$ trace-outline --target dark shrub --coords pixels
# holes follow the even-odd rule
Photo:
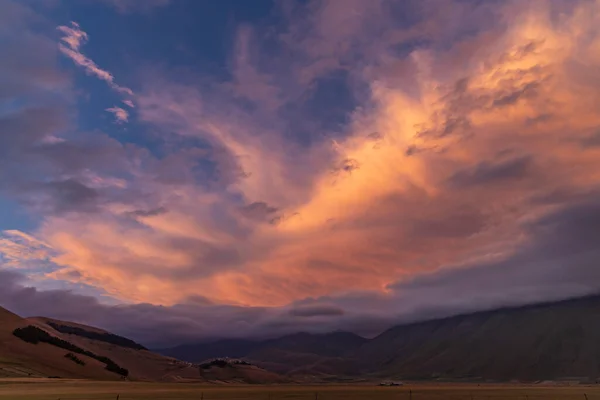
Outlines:
[[[65,353],[65,358],[67,358],[73,361],[79,365],[85,365],[85,362],[76,356],[72,353],[67,353],[66,355]]]
[[[122,347],[130,348],[138,350],[147,350],[145,347],[132,340],[116,335],[108,333],[102,333],[90,331],[77,327],[62,325],[52,322],[47,322],[47,324],[56,330],[62,333],[80,336],[90,339],[104,342],[116,345]]]
[[[107,357],[103,356],[99,356],[89,351],[83,349],[69,342],[53,336],[47,332],[35,326],[29,326],[22,328],[18,328],[13,331],[13,335],[29,343],[36,344],[41,343],[47,343],[74,353],[82,354],[106,364],[106,369],[124,376],[128,376],[128,370],[119,366],[113,361]]]

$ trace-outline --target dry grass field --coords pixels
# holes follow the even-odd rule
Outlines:
[[[404,387],[392,388],[362,385],[328,386],[212,386],[193,384],[179,384],[87,381],[79,380],[15,379],[0,381],[0,400],[117,400],[142,400],[185,400],[189,399],[220,400],[355,400],[363,399],[384,400],[443,400],[475,399],[485,400],[520,399],[541,400],[600,399],[600,387],[584,386],[529,386],[507,385],[458,385],[412,384]]]

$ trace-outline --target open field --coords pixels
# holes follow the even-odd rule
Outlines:
[[[472,385],[411,384],[404,387],[394,388],[361,385],[329,386],[212,386],[193,384],[176,384],[117,382],[103,382],[68,380],[24,379],[20,380],[0,380],[0,400],[7,400],[93,400],[116,400],[118,395],[118,400],[180,400],[190,399],[219,400],[277,400],[281,399],[298,400],[357,400],[362,399],[385,400],[432,400],[487,399],[491,400],[514,399],[548,400],[553,399],[562,400],[577,399],[600,400],[600,387],[584,386],[560,386]]]

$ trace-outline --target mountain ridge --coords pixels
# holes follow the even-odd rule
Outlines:
[[[472,312],[397,325],[370,339],[363,338],[362,343],[336,344],[341,349],[335,354],[323,350],[334,344],[327,342],[328,334],[312,334],[290,335],[261,342],[247,341],[252,344],[236,355],[282,373],[291,374],[362,377],[392,377],[406,379],[458,379],[507,381],[515,379],[529,381],[577,376],[594,381],[600,376],[600,346],[592,339],[600,336],[600,295],[594,295]],[[304,342],[300,347],[288,344],[285,339],[291,337],[302,338]],[[186,345],[187,358],[194,356],[193,345]],[[197,345],[210,348],[211,343]]]
[[[242,382],[329,381],[348,379],[374,379],[393,378],[411,380],[419,379],[519,381],[555,380],[578,376],[582,381],[595,382],[600,376],[600,294],[575,298],[473,312],[397,325],[370,339],[348,332],[339,331],[319,334],[299,332],[265,340],[243,339],[225,339],[182,345],[160,351],[162,355],[146,350],[143,345],[100,328],[43,317],[23,318],[0,307],[0,376],[56,376],[98,379],[121,379],[115,372],[122,368],[131,371],[130,380],[181,380]],[[211,369],[199,372],[197,363],[223,357],[241,359],[250,363]],[[15,336],[14,331],[26,327],[23,340]],[[38,344],[36,328],[46,332]],[[115,368],[107,370],[109,364]]]

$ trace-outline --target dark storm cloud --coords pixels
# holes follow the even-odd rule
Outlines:
[[[531,82],[518,89],[511,92],[507,94],[502,95],[501,97],[497,98],[493,101],[492,105],[498,107],[510,105],[514,104],[518,101],[523,98],[534,96],[536,95],[536,90],[539,85],[539,82]]]
[[[261,221],[266,219],[272,217],[272,215],[278,211],[278,208],[271,206],[264,202],[255,202],[253,203],[241,208],[241,213],[246,217],[255,220]]]
[[[432,303],[429,307],[449,301],[461,309],[470,310],[564,298],[600,292],[600,271],[597,267],[600,257],[600,252],[596,239],[600,234],[600,200],[597,196],[594,201],[588,201],[564,207],[553,213],[526,225],[525,230],[528,240],[513,254],[505,259],[493,262],[447,269],[435,274],[421,276],[390,286],[402,296],[411,296],[418,293]]]
[[[56,43],[44,36],[20,30],[23,26],[40,22],[39,16],[23,5],[16,2],[5,0],[0,0],[0,46],[2,53],[0,61],[0,102],[18,96],[24,96],[37,93],[41,84],[48,89],[59,89],[68,84],[67,76],[55,67],[56,55]]]
[[[50,182],[45,184],[48,188],[48,192],[52,193],[57,205],[59,211],[78,209],[91,208],[93,207],[93,203],[98,197],[98,192],[91,188],[74,179],[68,179],[66,180]]]
[[[450,184],[455,187],[465,187],[479,185],[492,184],[503,181],[521,179],[527,176],[533,163],[533,156],[526,155],[495,163],[491,163],[487,161],[483,161],[471,168],[458,171],[449,179]]]
[[[586,138],[581,141],[581,145],[585,148],[593,148],[600,147],[600,130],[598,130],[598,131]]]
[[[30,147],[47,135],[65,129],[67,125],[66,116],[63,110],[49,105],[45,107],[38,107],[34,106],[27,108],[18,110],[10,114],[2,116],[0,120],[0,140],[2,155],[7,156],[11,156],[14,151]]]
[[[313,305],[309,305],[296,307],[290,310],[290,315],[297,317],[307,317],[330,316],[340,316],[344,314],[344,310],[339,307],[333,305],[321,304],[317,304]]]
[[[164,207],[158,207],[158,208],[147,210],[138,210],[132,211],[126,214],[136,217],[148,217],[160,215],[167,213],[168,211],[169,210]]]
[[[412,236],[419,237],[431,237],[429,238],[441,237],[454,238],[467,237],[480,231],[486,226],[486,217],[480,211],[465,207],[450,212],[443,218],[418,219],[413,222],[410,232]]]

